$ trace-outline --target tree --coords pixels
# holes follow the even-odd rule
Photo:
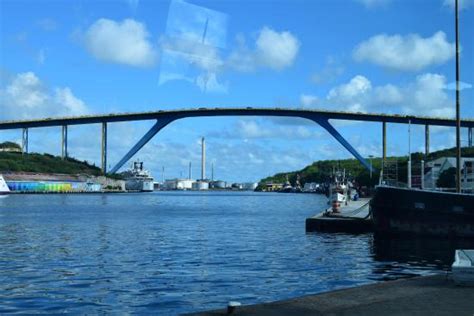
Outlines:
[[[440,174],[438,179],[436,183],[437,187],[444,188],[452,188],[456,187],[456,178],[455,180],[456,174],[456,168],[452,167],[446,170],[445,170]]]

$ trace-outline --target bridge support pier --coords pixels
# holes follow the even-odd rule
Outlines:
[[[28,128],[23,128],[22,133],[22,153],[28,153]]]
[[[330,124],[327,118],[309,118],[312,120],[317,123],[325,129],[342,145],[368,170],[374,172],[375,170],[371,165],[371,164],[364,159],[357,151],[355,148],[353,148],[347,140]]]
[[[68,129],[67,125],[63,125],[62,128],[62,140],[61,144],[62,150],[62,154],[61,156],[63,160],[67,158],[68,156],[67,148],[68,138]]]
[[[177,116],[172,118],[167,118],[159,119],[150,129],[127,153],[110,171],[110,173],[115,173],[130,159],[149,141],[162,129],[171,122],[179,118]]]
[[[386,122],[383,122],[382,125],[382,172],[383,172],[386,162],[387,155],[386,138]]]
[[[106,174],[107,170],[107,124],[108,123],[104,122],[102,124],[102,134],[101,153],[101,168],[104,175]]]
[[[429,125],[425,125],[425,160],[430,153],[430,129]]]
[[[473,132],[472,127],[469,127],[468,130],[468,147],[472,147],[473,145]]]

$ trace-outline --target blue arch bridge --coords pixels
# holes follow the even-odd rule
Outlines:
[[[452,127],[456,126],[456,121],[452,119],[432,117],[411,116],[344,112],[319,110],[268,108],[258,108],[246,107],[244,108],[210,108],[188,109],[161,111],[84,116],[15,121],[0,121],[0,130],[22,129],[22,151],[28,153],[28,132],[30,128],[48,127],[57,126],[62,128],[62,158],[67,157],[68,131],[68,125],[102,124],[101,164],[102,170],[106,174],[107,158],[107,124],[115,122],[153,120],[157,121],[108,173],[115,173],[161,130],[170,123],[177,120],[192,117],[235,116],[261,116],[284,117],[294,117],[303,118],[315,122],[325,129],[331,135],[368,169],[373,168],[336,129],[329,120],[340,120],[374,122],[382,122],[382,129],[383,159],[386,160],[386,123],[425,125],[425,152],[429,154],[429,126],[445,126]],[[472,146],[474,121],[472,118],[461,121],[461,127],[468,129],[468,146]]]

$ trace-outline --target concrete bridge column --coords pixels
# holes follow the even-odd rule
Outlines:
[[[425,156],[428,156],[430,153],[430,129],[429,125],[425,125]]]
[[[23,128],[22,135],[22,153],[28,153],[28,128]]]
[[[473,134],[472,127],[469,127],[468,130],[468,147],[472,147],[473,145]]]
[[[63,125],[62,128],[62,156],[61,156],[63,160],[67,158],[68,156],[67,147],[68,139],[67,141],[68,135],[68,131],[67,125]]]
[[[101,157],[101,168],[103,173],[106,174],[107,170],[107,124],[108,123],[104,122],[102,124],[102,138]]]
[[[383,152],[382,159],[383,157],[382,164],[382,170],[385,165],[387,156],[386,138],[386,122],[383,122],[383,126],[382,127],[383,131],[382,135],[383,141],[382,139]]]

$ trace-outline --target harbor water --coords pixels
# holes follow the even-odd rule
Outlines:
[[[0,199],[0,314],[21,312],[50,314],[55,313],[152,313],[170,315],[225,307],[228,301],[238,301],[244,304],[266,302],[403,277],[432,274],[449,268],[456,245],[448,241],[382,239],[370,233],[356,235],[320,233],[305,234],[305,219],[326,208],[326,197],[313,194],[291,194],[240,192],[156,192],[139,194],[55,195],[14,195]]]

